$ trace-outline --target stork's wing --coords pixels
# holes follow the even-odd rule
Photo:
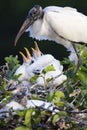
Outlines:
[[[48,12],[50,11],[55,12],[59,12],[68,11],[66,10],[71,11],[77,11],[77,9],[69,7],[63,7],[53,6],[49,6],[43,9],[45,10],[43,11]]]
[[[45,16],[46,20],[48,23],[57,34],[63,37],[68,40],[78,42],[82,42],[87,43],[87,16],[86,16],[81,13],[77,12],[77,10],[73,8],[67,7],[63,7],[65,8],[61,7],[51,6],[52,7],[48,7],[44,9],[45,13]]]

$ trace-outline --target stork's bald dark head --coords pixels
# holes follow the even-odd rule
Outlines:
[[[36,21],[38,19],[42,18],[43,14],[43,11],[41,6],[40,5],[36,5],[31,9],[30,10],[28,14],[26,19],[20,29],[15,39],[15,43],[14,44],[16,45],[18,40],[25,31],[28,27],[29,29],[29,26],[33,24],[35,20]]]
[[[29,12],[27,18],[32,18],[34,21],[42,17],[43,13],[42,7],[39,5],[35,5]]]

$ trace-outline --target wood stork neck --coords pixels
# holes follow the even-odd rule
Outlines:
[[[35,21],[34,22],[26,31],[27,33],[29,30],[30,34],[30,37],[38,39],[39,38],[37,38],[39,34],[40,36],[40,32],[42,24],[42,19],[39,19]]]

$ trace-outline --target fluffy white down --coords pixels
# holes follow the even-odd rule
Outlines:
[[[52,80],[47,84],[50,85],[57,86],[61,84],[67,79],[66,75],[63,74],[63,67],[58,60],[54,59],[51,63],[51,64],[48,65],[53,65],[53,66],[55,69],[55,71],[50,71],[45,74],[45,81],[46,80],[50,78],[54,79]],[[44,86],[45,82],[44,84],[44,78],[43,77],[44,75],[41,75],[37,80],[37,84],[40,85]],[[43,69],[48,66],[47,64]]]
[[[17,79],[21,81],[26,80],[28,80],[33,76],[36,74],[34,72],[38,70],[39,70],[39,73],[41,73],[43,69],[47,67],[48,65],[52,65],[53,66],[55,70],[54,71],[50,71],[45,74],[45,79],[52,78],[54,79],[48,83],[50,84],[48,85],[52,85],[57,86],[64,82],[67,78],[66,75],[62,74],[63,72],[63,67],[60,63],[60,61],[56,60],[52,55],[49,54],[43,55],[37,58],[38,59],[34,61],[34,63],[27,65],[26,64],[28,63],[23,63],[16,71],[15,73],[16,75],[21,74],[23,74]],[[39,76],[36,82],[37,84],[43,86],[45,85],[44,80],[41,76]],[[58,77],[56,76],[61,75]]]
[[[22,80],[28,80],[29,78],[28,79],[29,76],[26,69],[28,66],[26,64],[28,63],[24,63],[16,70],[15,75],[21,74],[21,76],[17,79],[21,81]]]
[[[47,73],[45,76],[45,80],[50,79],[48,78],[53,78],[53,80],[52,80],[48,83],[47,84],[47,85],[52,86],[58,86],[64,82],[67,78],[63,73],[62,75],[62,72],[58,70],[54,71],[52,71]],[[42,76],[37,79],[37,84],[43,86],[45,85],[44,80],[42,77]],[[58,76],[58,77],[57,78],[57,76]]]

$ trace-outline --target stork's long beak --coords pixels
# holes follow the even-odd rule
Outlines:
[[[18,41],[18,40],[25,31],[32,23],[33,22],[32,19],[27,18],[22,25],[15,39],[14,43],[15,47],[16,45]]]

